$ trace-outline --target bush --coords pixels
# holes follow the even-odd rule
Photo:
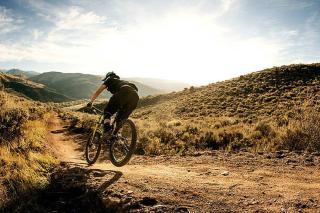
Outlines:
[[[279,147],[283,149],[294,150],[320,151],[320,113],[314,110],[307,110],[302,114],[296,118],[296,119],[288,129],[283,137]]]
[[[272,130],[272,127],[270,126],[271,125],[265,122],[259,122],[255,128],[255,131],[259,131],[260,132],[262,137],[265,137],[272,136],[276,133]]]
[[[1,177],[2,179],[0,187],[1,195],[1,200],[5,202],[9,199],[13,199],[21,193],[28,193],[32,190],[37,189],[46,185],[48,180],[47,177],[48,171],[52,169],[56,164],[56,161],[47,150],[45,142],[47,132],[46,128],[48,124],[47,119],[53,115],[49,113],[50,107],[44,104],[30,101],[4,92],[0,92],[0,103],[1,107],[0,116],[0,143],[0,157]]]
[[[0,112],[0,140],[3,139],[1,140],[11,141],[18,137],[22,135],[22,127],[24,124],[28,119],[29,115],[28,111],[22,108],[14,108],[12,109],[8,109]]]
[[[204,144],[204,148],[205,147],[215,150],[218,150],[220,147],[220,145],[217,140],[215,136],[212,132],[206,132],[204,136],[201,137],[199,142],[200,144]]]
[[[306,138],[307,140],[308,136],[306,133],[304,133],[302,129],[296,129],[294,130],[288,129],[282,139],[280,146],[281,149],[285,149],[293,151],[301,150],[305,150],[307,147]]]
[[[176,139],[176,138],[173,132],[168,129],[164,127],[160,127],[159,129],[154,132],[155,137],[157,137],[160,141],[160,143],[165,144],[174,144],[174,143]]]

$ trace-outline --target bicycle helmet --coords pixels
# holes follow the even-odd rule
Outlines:
[[[102,81],[106,81],[111,78],[116,79],[120,79],[120,77],[112,71],[110,72],[108,72],[104,78],[103,77]]]

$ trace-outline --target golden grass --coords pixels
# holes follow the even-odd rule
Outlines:
[[[221,149],[236,151],[244,149],[250,151],[272,151],[280,149],[320,151],[317,139],[318,129],[312,128],[310,115],[314,114],[317,118],[320,107],[320,64],[311,64],[305,65],[301,64],[270,68],[233,79],[196,88],[192,87],[180,92],[147,97],[140,100],[139,106],[132,116],[138,128],[139,140],[137,151],[142,154],[181,154],[198,150],[211,149]],[[72,126],[90,129],[93,117],[88,119],[86,113],[77,113],[69,111],[65,117],[71,120]],[[306,134],[313,139],[312,145],[294,147],[295,140],[308,144]],[[299,118],[299,115],[304,115],[304,118]]]
[[[13,198],[23,193],[26,193],[32,189],[44,187],[48,182],[47,176],[49,171],[55,166],[57,162],[50,154],[50,150],[47,150],[45,144],[45,136],[47,132],[46,126],[49,118],[52,114],[51,107],[41,103],[29,101],[23,98],[12,95],[2,91],[0,91],[0,103],[1,107],[0,118],[1,123],[0,130],[0,181],[0,198],[3,202]]]

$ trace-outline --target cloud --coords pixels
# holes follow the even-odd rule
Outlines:
[[[223,26],[217,22],[216,18],[228,12],[232,6],[233,1],[226,0],[217,5],[217,13],[203,13],[200,6],[175,7],[162,13],[162,16],[148,16],[149,10],[146,14],[140,13],[133,23],[119,27],[108,25],[108,17],[100,16],[92,11],[87,11],[83,8],[73,6],[64,8],[60,8],[59,12],[49,13],[53,26],[40,41],[38,30],[33,31],[33,37],[38,40],[27,45],[23,43],[13,46],[0,47],[0,51],[12,50],[2,56],[8,60],[28,60],[40,63],[62,63],[73,65],[75,70],[85,72],[90,70],[98,74],[100,70],[114,69],[127,76],[132,75],[178,79],[182,78],[187,81],[212,81],[211,79],[220,80],[234,76],[240,71],[253,70],[258,67],[264,67],[274,63],[277,57],[279,48],[275,42],[266,40],[262,38],[254,38],[239,40],[233,36],[234,33],[231,28]],[[194,72],[198,73],[199,79],[195,79]]]
[[[14,17],[10,11],[4,7],[0,6],[0,34],[6,34],[17,30],[20,28],[20,24],[24,21],[22,19],[18,19]]]
[[[37,29],[33,29],[31,32],[32,36],[34,40],[38,40],[41,36],[41,34],[42,36],[44,32],[40,31],[42,30]]]
[[[73,66],[73,70],[60,70],[65,71],[90,72],[99,75],[101,70],[116,70],[123,76],[141,76],[180,79],[191,82],[206,83],[236,76],[243,73],[281,64],[296,59],[291,55],[299,55],[293,52],[297,45],[297,41],[304,44],[299,38],[303,35],[314,41],[317,37],[314,23],[320,18],[316,16],[309,20],[304,33],[299,29],[291,28],[284,26],[278,26],[266,29],[262,29],[263,33],[256,34],[250,33],[245,36],[240,36],[239,28],[227,24],[224,18],[234,11],[243,0],[188,1],[182,5],[180,0],[165,4],[159,0],[156,5],[149,2],[145,4],[129,1],[115,1],[112,10],[108,8],[109,13],[99,13],[91,8],[71,5],[67,3],[54,5],[46,1],[40,1],[28,0],[38,18],[41,18],[51,24],[46,29],[35,26],[29,30],[30,38],[13,43],[0,45],[0,61],[30,61],[43,64],[63,64],[69,68]],[[109,14],[120,14],[121,18],[116,19]]]
[[[106,17],[97,15],[92,11],[87,12],[85,11],[81,8],[72,6],[72,7],[67,10],[68,11],[61,12],[57,14],[58,21],[56,22],[56,26],[58,30],[89,30],[94,26],[102,24],[104,24],[106,20]]]
[[[30,36],[27,41],[22,40],[0,45],[0,61],[24,61],[22,60],[32,61],[36,63],[64,63],[82,66],[83,64],[87,65],[92,62],[94,63],[98,60],[95,59],[96,55],[94,51],[101,43],[101,42],[107,33],[108,35],[114,31],[113,27],[109,27],[105,26],[106,18],[98,15],[92,11],[87,11],[83,8],[72,6],[58,9],[54,7],[48,8],[48,3],[40,1],[40,4],[36,4],[35,10],[42,15],[44,12],[48,11],[46,18],[50,17],[50,22],[53,23],[52,27],[45,31],[36,28],[25,31],[29,32]],[[21,34],[27,39],[26,33]],[[35,1],[30,1],[32,6]]]
[[[47,33],[48,35],[46,41],[58,45],[62,45],[65,47],[66,45],[75,46],[85,46],[92,45],[100,37],[109,32],[111,28],[106,27],[106,17],[97,15],[92,11],[85,11],[83,8],[71,6],[71,7],[61,11],[56,14],[54,21],[54,27]]]
[[[29,53],[20,46],[15,45],[11,45],[1,44],[0,42],[0,62],[11,61],[18,61],[24,59],[28,54]]]

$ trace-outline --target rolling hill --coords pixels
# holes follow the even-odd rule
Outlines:
[[[158,154],[168,154],[194,151],[198,149],[224,149],[237,151],[243,149],[254,151],[268,151],[284,149],[289,150],[299,150],[320,151],[319,123],[320,117],[320,63],[313,64],[300,64],[270,68],[232,79],[200,87],[191,87],[183,91],[142,98],[137,109],[132,116],[135,120],[139,129],[141,143],[139,149],[141,153]]]
[[[31,77],[30,80],[46,85],[48,87],[53,89],[62,94],[64,94],[69,97],[75,99],[85,99],[89,98],[96,89],[101,83],[101,77],[99,76],[87,74],[77,73],[72,73],[50,72],[46,72],[48,73],[43,73],[39,75]],[[156,89],[149,86],[143,84],[139,82],[132,81],[130,82],[135,83],[139,90],[139,95],[143,97],[144,96],[153,95],[163,93],[162,91]],[[111,97],[109,93],[107,97]]]
[[[11,69],[9,70],[2,70],[2,72],[24,78],[27,78],[31,81],[46,85],[47,87],[72,99],[85,99],[89,98],[101,82],[101,76],[79,73],[65,73],[53,71],[52,72],[40,73],[32,71],[26,71],[18,69]],[[139,93],[140,97],[146,97],[144,96],[155,95],[175,91],[180,91],[189,86],[188,84],[180,82],[168,80],[159,79],[143,78],[125,78],[123,79],[136,84],[139,89]],[[107,94],[106,98],[109,98],[111,94]]]
[[[258,117],[280,116],[286,114],[294,107],[303,105],[307,102],[312,105],[316,105],[320,104],[320,63],[303,65],[302,64],[276,67],[256,72],[236,78],[200,87],[191,87],[181,92],[159,95],[142,99],[140,103],[141,111],[153,109],[151,113],[156,113],[158,108],[162,110],[165,109],[173,115],[180,118],[187,117],[211,117],[224,116],[254,119]]]
[[[68,97],[58,93],[55,91],[41,84],[32,82],[32,81],[17,76],[4,73],[0,73],[0,87],[2,87],[7,91],[9,91],[18,95],[26,97],[33,100],[45,102],[61,102],[70,101],[73,99],[68,98]]]
[[[5,73],[13,75],[22,76],[20,77],[30,78],[30,77],[38,75],[40,73],[33,71],[25,71],[18,69],[9,69],[11,70],[6,70]]]

